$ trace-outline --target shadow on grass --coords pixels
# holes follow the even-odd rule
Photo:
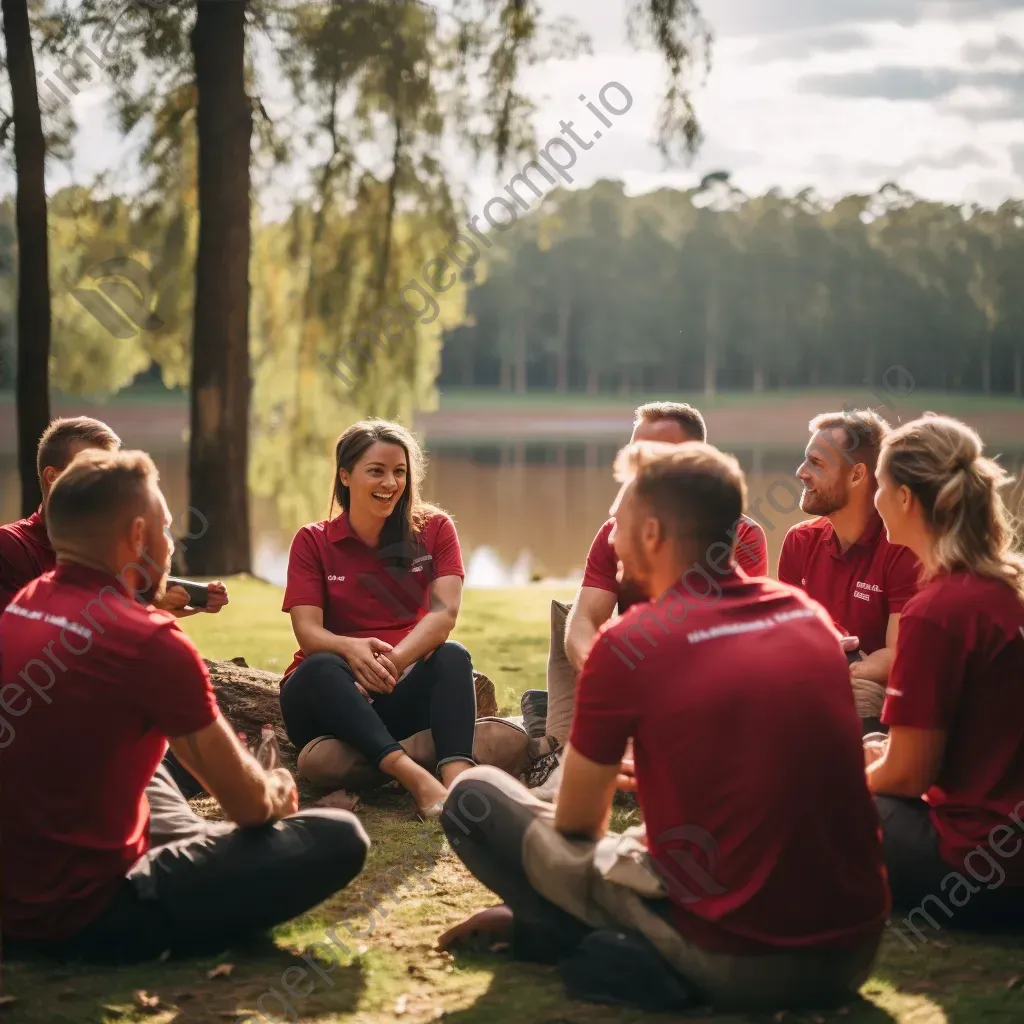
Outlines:
[[[314,1019],[355,1012],[367,984],[361,960],[345,965],[317,962],[321,976],[302,955],[277,947],[269,937],[228,950],[216,958],[170,960],[108,969],[91,964],[17,960],[4,963],[4,993],[17,999],[3,1013],[4,1024],[78,1024],[83,1021],[126,1022],[150,1018],[164,1024],[217,1021],[256,1022]]]
[[[887,936],[883,955],[876,966],[875,977],[902,995],[922,997],[935,1005],[942,1014],[941,1020],[947,1024],[974,1024],[981,1019],[990,1024],[1020,1024],[1024,1019],[1024,932],[986,934],[920,927],[912,934],[902,928],[902,938]]]
[[[445,1014],[445,1024],[507,1024],[525,1020],[535,1024],[638,1024],[642,1021],[684,1021],[690,1024],[776,1024],[781,1021],[787,1024],[893,1024],[898,1019],[885,1009],[861,997],[856,998],[843,1008],[796,1014],[780,1009],[758,1014],[740,1014],[715,1011],[706,1006],[668,1013],[652,1013],[633,1008],[592,1003],[568,999],[556,968],[517,962],[506,956],[490,956],[465,954],[456,958],[461,967],[488,970],[492,977],[490,986],[470,1007]]]

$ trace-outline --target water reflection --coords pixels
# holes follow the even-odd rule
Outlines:
[[[579,580],[591,539],[606,516],[617,489],[610,472],[618,443],[595,443],[476,445],[441,445],[430,450],[425,496],[447,510],[455,520],[462,543],[469,587],[521,585],[540,579]],[[766,530],[772,572],[787,528],[804,518],[797,506],[799,490],[792,475],[802,456],[799,450],[769,450],[752,447],[733,451],[748,475],[749,498]],[[298,523],[281,524],[273,501],[256,499],[252,506],[255,573],[282,586],[285,580],[289,546]],[[187,454],[182,444],[148,446],[160,470],[162,483],[176,520],[187,508]],[[17,518],[18,495],[16,461],[12,452],[0,454],[0,522]],[[1003,454],[1002,463],[1018,476],[1024,463],[1024,450]],[[1018,484],[1013,505],[1019,508],[1022,492]],[[325,510],[312,510],[310,518],[323,517]]]

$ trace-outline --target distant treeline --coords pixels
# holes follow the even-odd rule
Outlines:
[[[552,193],[537,213],[498,236],[467,292],[465,322],[445,335],[440,384],[524,392],[535,389],[564,391],[717,390],[852,386],[876,380],[892,365],[911,367],[917,387],[1024,394],[1024,201],[1009,201],[996,210],[931,203],[889,184],[874,195],[855,195],[827,205],[808,190],[792,198],[775,191],[752,199],[732,187],[725,175],[715,175],[690,191],[666,189],[629,199],[618,182],[602,182],[585,191]]]

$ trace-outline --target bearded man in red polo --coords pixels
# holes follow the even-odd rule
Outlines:
[[[812,435],[796,475],[803,485],[800,509],[817,518],[792,526],[783,543],[778,570],[779,581],[799,587],[824,607],[840,632],[848,638],[851,681],[865,733],[876,732],[897,640],[900,612],[919,587],[920,565],[910,549],[889,542],[873,501],[877,490],[876,468],[882,443],[890,429],[888,423],[871,409],[819,415],[808,425]]]

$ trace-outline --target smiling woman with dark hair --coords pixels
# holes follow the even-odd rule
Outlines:
[[[398,780],[413,795],[422,817],[437,817],[450,784],[473,763],[476,701],[471,659],[464,647],[448,640],[460,607],[464,575],[460,546],[453,522],[443,511],[420,500],[423,457],[415,438],[402,426],[379,419],[352,424],[337,441],[331,511],[340,506],[337,516],[302,527],[292,543],[284,603],[300,648],[282,682],[281,707],[289,737],[300,751],[327,735],[349,745],[382,771]],[[441,781],[411,758],[398,740],[428,729],[432,732]]]

